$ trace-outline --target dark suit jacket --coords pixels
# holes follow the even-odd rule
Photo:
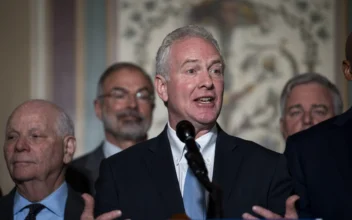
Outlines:
[[[99,167],[101,162],[104,158],[103,149],[103,141],[94,151],[83,156],[73,161],[68,168],[66,172],[66,180],[72,187],[76,191],[82,193],[88,193],[94,195],[95,191],[94,185],[99,175]]]
[[[309,129],[294,135],[288,138],[285,152],[288,162],[289,170],[292,175],[294,182],[294,190],[300,197],[299,203],[300,207],[300,217],[319,217],[325,220],[332,219],[352,219],[352,204],[351,200],[352,196],[352,109],[349,109],[346,113],[323,122]]]
[[[64,219],[67,220],[75,220],[75,219],[79,220],[84,208],[84,201],[81,197],[80,194],[76,193],[69,185],[68,188],[68,195],[66,203],[65,210]],[[13,220],[13,207],[14,205],[15,187],[10,193],[0,199],[0,219],[5,220]]]
[[[95,216],[119,208],[123,214],[122,219],[128,218],[135,219],[167,219],[175,214],[184,213],[184,206],[177,178],[166,129],[157,137],[136,145],[106,159],[101,163],[100,175],[96,184],[96,197]],[[252,205],[260,205],[279,213],[284,213],[285,201],[291,192],[291,180],[286,167],[286,160],[283,155],[273,152],[252,142],[228,135],[219,128],[216,145],[214,166],[213,181],[220,185],[223,191],[224,218],[240,218],[244,212],[251,212]]]

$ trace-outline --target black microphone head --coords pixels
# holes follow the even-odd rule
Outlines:
[[[183,142],[185,142],[187,139],[192,138],[194,139],[195,137],[195,129],[193,125],[190,122],[186,120],[181,120],[176,126],[176,133],[179,139]]]

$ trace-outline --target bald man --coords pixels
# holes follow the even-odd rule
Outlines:
[[[0,219],[9,220],[48,220],[78,219],[85,220],[89,220],[93,219],[94,200],[86,194],[81,197],[81,195],[72,190],[70,186],[65,182],[65,174],[67,166],[72,160],[76,146],[76,140],[74,136],[74,127],[72,122],[68,115],[59,107],[52,103],[44,100],[31,100],[23,103],[14,110],[8,119],[5,130],[5,134],[4,153],[7,166],[11,177],[15,184],[15,188],[7,195],[0,199]],[[99,216],[96,220],[111,220],[122,214],[116,210]]]
[[[325,121],[304,131],[293,135],[288,138],[285,152],[288,162],[289,170],[293,178],[293,184],[295,193],[300,197],[299,202],[298,216],[293,204],[298,197],[290,197],[286,204],[286,218],[320,218],[325,220],[336,219],[343,220],[352,219],[352,204],[351,200],[352,196],[352,138],[351,134],[352,128],[352,107],[349,110],[342,114]],[[350,81],[352,80],[352,33],[350,33],[347,39],[345,50],[346,60],[343,61],[342,67],[345,78]],[[256,213],[266,218],[276,219],[281,217],[270,211],[257,206],[254,209]],[[251,218],[250,214],[245,214],[244,218]]]
[[[1,219],[79,219],[84,207],[84,202],[80,195],[76,193],[66,184],[64,176],[66,165],[72,160],[76,145],[76,141],[74,135],[73,123],[66,113],[60,108],[52,103],[42,100],[32,100],[24,103],[15,109],[8,119],[5,130],[5,140],[3,148],[6,162],[10,175],[15,184],[15,188],[7,195],[0,199],[0,207]]]

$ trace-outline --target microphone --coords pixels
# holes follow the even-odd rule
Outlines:
[[[210,181],[208,176],[208,172],[203,158],[195,141],[195,129],[193,125],[188,121],[186,120],[181,120],[176,126],[176,133],[179,139],[186,144],[187,149],[187,153],[185,155],[186,158],[189,166],[195,175],[198,179],[204,186],[207,190],[211,192]]]
[[[195,135],[195,129],[193,125],[188,121],[186,120],[181,120],[176,126],[176,133],[178,137],[181,141],[185,143],[185,141],[192,138],[194,141]]]
[[[207,217],[210,218],[215,218],[219,219],[223,218],[222,196],[222,192],[221,187],[209,181],[208,172],[204,160],[195,141],[195,128],[188,120],[184,120],[179,122],[176,126],[176,133],[179,139],[186,144],[187,149],[187,153],[185,155],[189,166],[198,180],[205,188],[210,194],[208,210]]]

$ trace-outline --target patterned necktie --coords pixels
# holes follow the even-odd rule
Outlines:
[[[33,203],[35,204],[31,204],[25,207],[25,208],[29,208],[29,212],[25,219],[26,220],[36,220],[36,216],[41,210],[45,208],[45,206],[39,203]]]
[[[183,200],[185,209],[187,216],[191,218],[192,219],[206,219],[206,209],[205,190],[204,188],[193,173],[191,169],[189,168],[188,168],[185,180],[183,195]]]

